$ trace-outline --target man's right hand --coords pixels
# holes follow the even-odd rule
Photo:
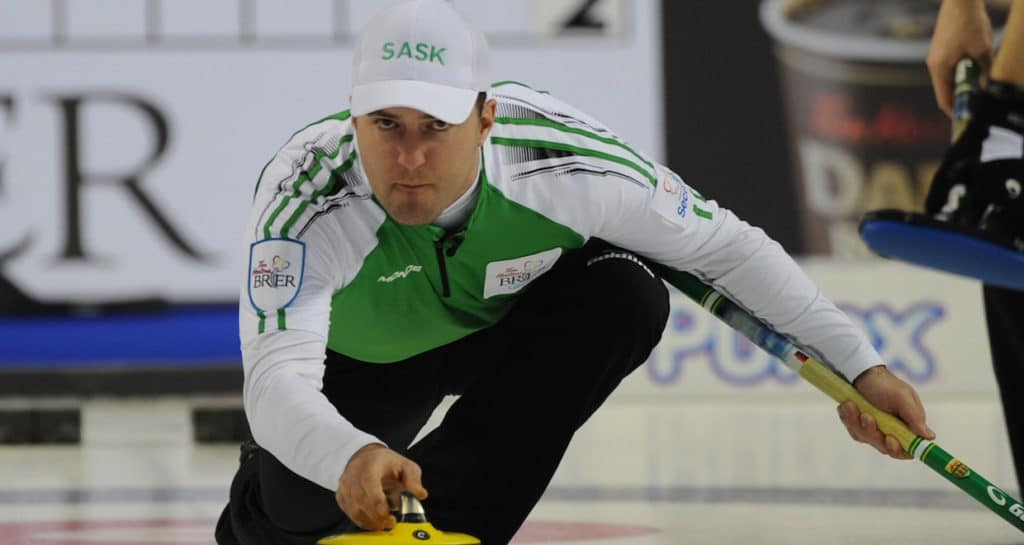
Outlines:
[[[981,71],[981,79],[983,84],[992,65],[993,49],[993,41],[991,23],[985,10],[984,0],[944,0],[940,8],[926,61],[931,78],[936,99],[941,109],[949,116],[953,117],[954,72],[956,63],[964,57],[970,57],[976,61]]]
[[[414,462],[380,444],[365,445],[352,456],[339,480],[336,496],[337,504],[353,522],[365,530],[383,530],[393,528],[397,521],[391,513],[392,506],[397,508],[401,491],[408,491],[420,500],[427,498],[427,491],[422,485],[420,467]]]

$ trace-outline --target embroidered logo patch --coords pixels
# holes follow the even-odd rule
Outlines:
[[[663,169],[658,169],[661,175],[659,184],[660,188],[656,190],[653,197],[652,206],[654,210],[667,219],[677,221],[686,217],[690,201],[690,192],[687,186],[673,172]]]
[[[304,270],[305,242],[286,239],[268,239],[253,243],[250,248],[250,254],[248,276],[248,292],[251,303],[256,310],[266,312],[273,312],[289,306],[297,296],[301,288]]]
[[[422,266],[410,264],[405,267],[405,268],[394,272],[387,276],[380,275],[377,280],[378,283],[391,283],[399,279],[407,278],[411,273],[420,272],[422,271]]]
[[[491,262],[487,264],[485,273],[484,298],[515,293],[531,282],[551,269],[562,253],[562,248],[555,248],[540,253],[509,260]]]

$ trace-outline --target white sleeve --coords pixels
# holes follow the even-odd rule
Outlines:
[[[303,239],[271,239],[254,243],[250,250],[248,281],[241,295],[239,309],[244,374],[243,397],[245,411],[255,440],[295,473],[331,490],[336,490],[338,479],[353,453],[366,444],[382,441],[357,429],[340,414],[321,391],[332,295],[347,282],[343,257],[324,222],[319,222],[306,232]]]
[[[312,227],[301,240],[276,239],[252,245],[250,265],[260,271],[264,262],[273,272],[275,260],[281,269],[288,262],[288,267],[258,288],[252,273],[240,301],[240,326],[244,372],[243,399],[246,414],[255,440],[295,473],[331,490],[336,490],[338,479],[354,452],[366,444],[382,441],[357,429],[340,414],[321,392],[332,296],[346,281],[337,248],[330,247],[330,234],[320,222]],[[286,272],[295,277],[293,282],[287,279]]]
[[[799,347],[832,366],[851,381],[868,368],[882,363],[882,359],[861,330],[824,295],[780,245],[761,230],[744,222],[712,200],[705,200],[665,166],[657,165],[659,185],[644,199],[635,199],[620,209],[624,217],[610,217],[597,236],[675,269],[691,273],[723,293],[780,333],[789,337]]]
[[[254,439],[287,467],[299,475],[332,491],[337,489],[338,480],[352,455],[360,448],[371,443],[382,443],[376,437],[358,430],[341,415],[321,392],[324,369],[325,339],[317,334],[300,330],[270,331],[255,338],[243,347],[244,380],[243,397],[244,406]]]
[[[312,207],[300,207],[300,202],[311,199],[310,194],[323,188],[332,173],[330,168],[314,169],[315,151],[338,145],[337,135],[347,128],[339,122],[328,121],[310,126],[296,134],[264,169],[249,217],[247,232],[248,265],[240,293],[239,326],[244,370],[243,403],[255,441],[295,473],[330,490],[336,490],[338,479],[354,452],[366,444],[382,441],[356,428],[340,414],[321,391],[332,296],[350,281],[359,261],[326,215],[316,222],[299,221],[312,214]],[[303,183],[296,182],[311,172],[318,172]],[[295,225],[291,232],[284,226]]]

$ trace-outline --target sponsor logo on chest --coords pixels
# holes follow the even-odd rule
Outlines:
[[[403,269],[394,272],[387,276],[380,275],[377,280],[378,283],[391,283],[397,280],[407,278],[412,273],[422,271],[422,266],[410,264]]]
[[[488,298],[498,295],[506,295],[515,293],[551,269],[562,253],[562,248],[555,248],[543,252],[514,259],[491,262],[487,264],[485,272],[484,298]]]

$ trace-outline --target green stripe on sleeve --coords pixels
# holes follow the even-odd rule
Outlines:
[[[530,139],[521,139],[501,137],[491,137],[491,143],[499,145],[517,146],[552,149],[572,152],[578,155],[585,156],[596,157],[626,166],[634,170],[646,178],[653,186],[657,187],[656,178],[649,172],[639,165],[627,159],[614,155],[591,149],[574,146],[558,142]]]
[[[286,209],[291,200],[301,197],[301,187],[307,182],[311,182],[316,177],[323,168],[322,161],[325,158],[335,159],[342,149],[343,144],[352,140],[353,136],[349,134],[342,137],[336,149],[329,154],[326,154],[321,151],[315,151],[313,160],[314,164],[308,171],[300,173],[296,180],[292,185],[292,194],[284,197],[279,205],[269,217],[264,225],[263,234],[265,239],[272,238],[271,227],[277,219],[280,214]],[[299,206],[298,215],[308,205],[307,201]],[[293,219],[297,221],[297,216],[293,215],[289,220],[290,223],[294,223]],[[282,231],[281,238],[285,236]]]
[[[301,173],[293,185],[293,194],[285,196],[282,201],[270,216],[264,225],[264,239],[272,238],[270,229],[272,225],[287,206],[291,199],[298,197],[301,193],[300,188],[303,183],[316,175],[322,167],[318,162],[311,171]]]
[[[295,132],[289,137],[289,141],[296,135],[312,126],[331,120],[345,121],[351,117],[350,110],[345,110],[331,115],[327,116],[307,125],[301,129]],[[267,167],[273,162],[274,158],[272,158],[263,168],[257,181],[256,188],[254,192],[254,198],[258,192],[263,175]]]
[[[338,177],[348,171],[354,165],[356,158],[356,152],[354,149],[344,163],[332,171],[329,181],[321,189],[314,192],[299,205],[282,227],[279,236],[282,238],[287,238],[290,230],[299,219],[304,211],[310,204],[314,203],[322,196],[330,192],[336,184]],[[351,134],[347,138],[351,141]]]
[[[693,212],[697,215],[703,218],[710,220],[713,218],[712,213],[700,208],[695,203],[692,207]]]
[[[286,330],[286,312],[284,308],[276,310],[277,320],[277,330]],[[267,316],[265,312],[261,311],[256,311],[259,318],[258,325],[258,334],[262,334],[265,333],[266,329]]]
[[[555,129],[562,132],[580,135],[606,144],[619,147],[633,155],[638,160],[645,164],[653,170],[655,166],[626,144],[618,139],[601,136],[593,132],[545,119],[502,117],[496,117],[494,123],[512,125],[537,126]]]

